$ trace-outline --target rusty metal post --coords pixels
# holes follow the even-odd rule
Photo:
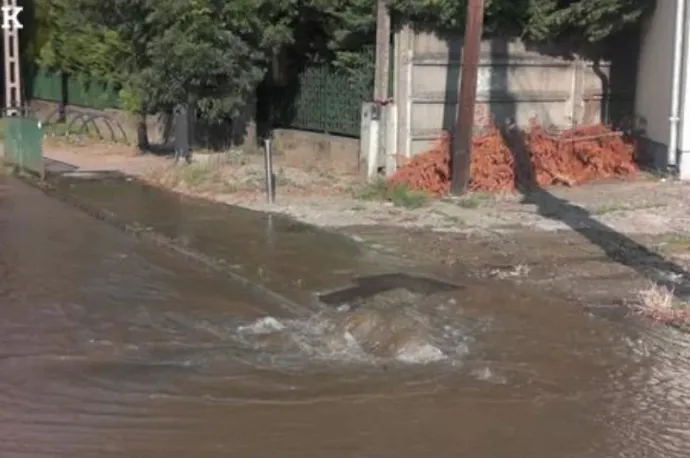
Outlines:
[[[452,155],[451,194],[460,195],[466,191],[469,183],[475,108],[476,98],[477,74],[481,41],[483,29],[484,5],[484,0],[468,0],[466,24],[463,47],[460,95],[458,103],[457,128],[452,147]]]

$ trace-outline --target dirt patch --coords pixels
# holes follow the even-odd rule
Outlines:
[[[56,136],[54,137],[46,137],[44,141],[44,149],[51,154],[70,154],[80,156],[87,160],[92,160],[100,158],[116,157],[121,158],[133,158],[139,155],[138,149],[134,146],[125,144],[100,141],[96,141],[79,137],[70,137]]]
[[[207,195],[219,200],[250,203],[266,199],[265,194],[266,179],[263,157],[255,154],[246,154],[238,151],[219,154],[196,155],[193,164],[168,164],[143,174],[143,178],[156,185],[162,186],[186,193]],[[281,199],[309,196],[333,197],[350,195],[358,182],[357,176],[336,173],[326,166],[315,164],[303,169],[284,165],[279,162],[274,167],[274,186],[280,190]]]

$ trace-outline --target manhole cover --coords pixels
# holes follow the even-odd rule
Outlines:
[[[461,286],[426,277],[400,273],[395,273],[361,277],[355,277],[353,284],[347,287],[324,293],[318,295],[319,300],[323,303],[330,306],[337,306],[366,298],[392,290],[399,289],[405,289],[414,294],[427,295],[443,292],[453,291],[462,289]]]

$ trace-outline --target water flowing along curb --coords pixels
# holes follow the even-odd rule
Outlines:
[[[183,247],[170,238],[138,224],[126,221],[113,213],[87,204],[77,198],[59,190],[51,184],[50,177],[44,181],[28,175],[18,175],[20,179],[38,189],[48,196],[54,198],[91,216],[138,238],[155,244],[192,260],[207,268],[223,274],[260,297],[268,300],[296,315],[304,315],[310,306],[317,307],[316,299],[310,304],[300,304],[234,271],[224,260],[214,258],[196,250]],[[130,182],[135,182],[140,185],[150,187],[151,185],[133,177],[116,173]]]

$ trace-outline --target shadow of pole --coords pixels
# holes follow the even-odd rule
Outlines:
[[[60,72],[59,76],[60,78],[60,101],[58,105],[58,123],[67,123],[67,108],[69,104],[69,78],[66,72]]]
[[[508,92],[507,71],[498,71],[493,67],[491,74],[491,87],[501,91],[506,97],[500,97],[502,107],[498,106],[492,95],[491,111],[503,134],[507,145],[514,159],[516,188],[523,195],[522,204],[535,206],[538,215],[562,223],[601,249],[610,261],[629,267],[643,277],[674,292],[677,298],[686,299],[690,294],[690,275],[685,268],[597,220],[587,210],[564,199],[558,197],[539,185],[524,131],[517,124],[517,101]],[[506,40],[497,39],[492,42],[492,60],[505,59],[508,49]]]
[[[517,101],[509,90],[508,76],[509,54],[508,40],[501,37],[491,39],[491,46],[490,103],[490,109],[493,120],[499,128],[505,143],[513,154],[515,180],[514,184],[516,189],[522,193],[527,193],[537,188],[537,181],[524,131],[519,127],[517,117]]]
[[[449,133],[453,142],[457,132],[457,106],[460,102],[459,97],[460,77],[462,53],[463,44],[459,36],[448,34],[446,41],[448,49],[448,54],[446,70],[446,80],[443,97],[443,122],[442,129]]]

